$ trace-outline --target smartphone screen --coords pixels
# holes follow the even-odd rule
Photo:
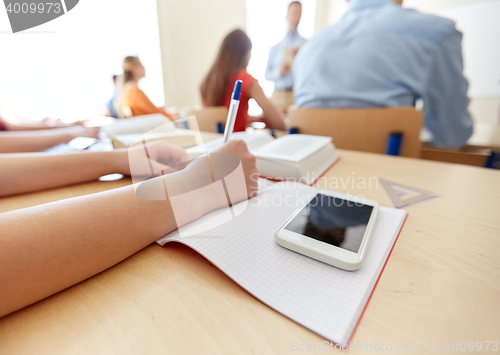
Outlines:
[[[325,243],[357,253],[361,244],[364,235],[373,210],[372,206],[362,204],[322,194],[317,194],[307,205],[303,207],[297,215],[286,225],[284,229],[312,238]]]

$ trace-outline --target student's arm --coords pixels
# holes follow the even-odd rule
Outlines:
[[[433,135],[433,142],[436,146],[451,147],[459,147],[465,144],[472,134],[473,130],[473,121],[468,111],[469,98],[467,97],[468,83],[463,74],[463,65],[461,45],[462,34],[457,30],[453,24],[449,31],[443,38],[432,62],[427,77],[426,90],[423,96],[424,106],[424,125]]]
[[[6,127],[8,131],[23,131],[44,130],[48,130],[57,128],[70,127],[74,125],[72,124],[68,124],[56,123],[56,125],[52,126],[49,125],[44,121],[40,122],[26,123],[17,124],[13,124],[6,122],[5,123]]]
[[[132,186],[0,214],[0,317],[47,297],[105,270],[125,259],[181,225],[196,219],[208,212],[228,204],[226,197],[217,193],[216,186],[212,184],[193,193],[176,196],[174,216],[170,199],[154,201],[137,198]],[[257,186],[255,160],[242,141],[232,141],[218,151],[233,153],[241,159],[247,188],[236,198],[232,195],[233,204],[256,192]],[[184,170],[147,181],[153,184],[170,186],[180,183],[188,191],[199,188],[199,176],[206,173],[203,164],[197,164],[201,160],[196,160]],[[237,174],[226,176],[226,185],[239,181]]]
[[[286,130],[286,126],[284,120],[282,116],[278,111],[273,104],[265,95],[262,89],[257,81],[253,82],[249,89],[249,97],[254,98],[259,106],[262,108],[265,117],[265,121],[269,128],[282,130]]]
[[[52,147],[59,144],[67,143],[77,137],[87,137],[98,138],[99,128],[89,128],[77,125],[76,126],[61,128],[55,128],[50,130],[36,131],[26,131],[16,132],[0,131],[0,153],[10,153],[35,152]]]
[[[164,109],[156,106],[151,102],[147,96],[142,90],[137,87],[132,87],[134,88],[130,88],[128,95],[128,102],[130,106],[133,106],[138,108],[145,112],[152,113],[150,114],[157,113],[161,113],[170,119],[173,119],[174,117]]]
[[[54,125],[48,125],[47,122],[51,119],[47,118],[41,121],[34,121],[30,122],[28,119],[23,119],[25,122],[17,124],[13,124],[5,120],[0,114],[0,125],[3,125],[7,131],[23,131],[42,130],[73,126],[75,124],[67,124],[63,123],[59,120],[53,120]]]
[[[105,152],[99,152],[85,151],[61,154],[39,153],[0,154],[0,197],[41,190],[95,180],[104,175],[115,173],[130,175],[128,148]],[[187,155],[183,149],[167,143],[159,142],[148,145],[150,161],[144,162],[144,166],[137,166],[134,174],[151,175],[149,162],[153,165],[154,171],[159,171],[187,160]],[[143,149],[142,145],[133,149]]]

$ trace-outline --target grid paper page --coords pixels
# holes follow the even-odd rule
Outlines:
[[[248,207],[242,214],[220,226],[189,237],[180,238],[176,230],[156,242],[161,245],[171,241],[178,241],[187,245],[200,253],[251,294],[269,306],[291,319],[332,341],[339,344],[346,344],[352,335],[390,251],[406,217],[406,211],[381,207],[374,228],[363,265],[358,271],[344,271],[281,247],[274,242],[274,234],[291,215],[295,211],[317,193],[315,189],[302,184],[285,182],[276,184],[263,190],[257,197],[249,201]]]

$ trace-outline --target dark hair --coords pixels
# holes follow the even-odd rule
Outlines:
[[[293,1],[289,4],[288,9],[289,11],[291,7],[291,6],[295,4],[300,6],[301,8],[302,6],[302,4],[298,1]]]
[[[224,99],[224,95],[227,85],[230,85],[232,79],[237,72],[245,68],[247,64],[246,61],[247,55],[252,47],[251,41],[244,31],[238,29],[231,32],[225,37],[219,49],[218,53],[214,62],[208,73],[202,82],[200,88],[200,92],[204,106],[222,106]]]

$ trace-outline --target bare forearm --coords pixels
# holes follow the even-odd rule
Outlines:
[[[256,81],[250,86],[249,93],[250,97],[254,98],[259,105],[262,109],[265,117],[265,121],[269,128],[277,129],[282,130],[286,130],[286,126],[284,120],[282,116],[275,107],[272,103],[265,95],[262,89]]]
[[[69,142],[73,137],[67,133],[59,132],[56,130],[39,131],[31,132],[33,131],[15,132],[0,132],[0,153],[11,153],[30,152],[34,152],[49,148],[56,145]]]
[[[266,98],[267,102],[264,103],[262,107],[264,114],[264,122],[266,122],[266,126],[270,128],[282,130],[286,130],[286,126],[284,120],[282,116],[277,110],[271,102]]]
[[[255,164],[255,157],[250,154],[243,141],[231,141],[216,152],[221,153],[236,152],[238,160],[223,154],[217,157],[195,160],[183,170],[144,181],[140,184],[97,194],[74,198],[34,207],[0,214],[0,317],[51,295],[88,278],[118,263],[179,226],[190,222],[215,209],[227,206],[228,201],[218,175],[223,174],[233,204],[256,192],[257,182],[250,177],[258,174]]]
[[[118,156],[125,153],[119,151],[114,151],[110,152],[81,152],[58,155],[41,153],[0,154],[0,183],[0,196],[4,196],[46,189],[78,183],[95,180],[101,176],[108,174],[122,172],[123,158]]]
[[[118,263],[176,227],[170,206],[167,201],[144,201],[135,196],[132,186],[111,191],[67,200],[0,215],[0,286],[0,317],[48,296],[86,279]]]
[[[0,286],[0,317],[51,295],[86,279],[120,262],[176,228],[200,217],[207,212],[224,205],[226,200],[217,196],[217,188],[212,184],[176,197],[175,204],[165,193],[164,186],[171,187],[179,181],[186,183],[187,179],[183,178],[184,172],[179,172],[149,180],[140,187],[149,190],[145,195],[156,198],[164,197],[158,200],[140,199],[134,190],[134,185],[105,192],[56,202],[21,210],[0,214]],[[184,185],[183,189],[191,190]],[[176,209],[175,216],[172,205]]]
[[[7,130],[10,131],[25,131],[40,130],[53,129],[58,127],[49,126],[43,122],[34,122],[32,123],[12,124],[7,124]]]

